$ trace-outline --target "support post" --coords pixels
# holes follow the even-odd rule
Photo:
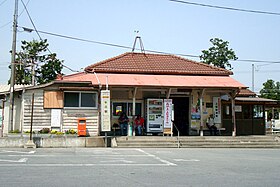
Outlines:
[[[200,108],[200,136],[203,136],[203,124],[204,126],[203,121],[203,109],[202,111],[203,105],[202,106],[203,101],[203,97],[205,90],[204,88],[199,94]]]
[[[236,126],[235,111],[235,102],[234,97],[231,97],[232,109],[232,121],[233,127],[232,136],[234,136],[235,138],[236,134]]]
[[[231,99],[232,111],[232,121],[233,127],[232,136],[234,136],[235,138],[237,130],[236,126],[236,122],[235,107],[235,98],[236,96],[239,92],[241,88],[237,89],[239,90],[233,90],[230,95]]]
[[[24,148],[36,148],[36,146],[33,141],[32,136],[33,134],[32,130],[33,132],[33,121],[34,105],[34,91],[32,94],[31,109],[31,116],[30,131],[30,138],[28,142],[24,145]]]
[[[135,115],[136,107],[136,99],[137,87],[135,87],[133,93],[133,98],[132,113],[132,117],[133,115],[132,120],[132,126],[133,136],[135,136],[135,132],[133,127],[134,119],[135,121],[135,117],[136,113]]]

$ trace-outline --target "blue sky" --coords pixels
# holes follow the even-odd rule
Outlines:
[[[134,31],[138,30],[146,50],[153,50],[179,54],[200,55],[202,50],[211,47],[209,39],[217,37],[230,42],[230,46],[240,59],[248,59],[274,61],[280,61],[280,16],[239,12],[190,5],[171,2],[167,0],[83,0],[76,1],[71,0],[30,0],[27,6],[29,12],[38,30],[86,39],[132,47],[136,35]],[[119,48],[77,41],[41,34],[42,38],[48,39],[50,51],[57,53],[59,58],[64,60],[64,64],[73,69],[78,70],[96,62],[130,51],[129,49]],[[0,84],[6,84],[10,76],[10,72],[7,66],[11,62],[10,52],[12,41],[12,24],[14,4],[14,0],[0,0],[0,4],[4,2],[0,7]],[[225,1],[219,0],[191,0],[191,2],[246,9],[274,12],[280,12],[280,0],[229,0]],[[254,73],[254,83],[255,91],[260,91],[263,83],[269,79],[279,81],[280,64],[254,63],[256,67]],[[231,63],[233,67],[234,78],[251,88],[252,84],[252,62],[235,61]],[[20,41],[38,39],[35,32],[30,33],[24,32],[19,28],[17,38],[17,50],[20,50]],[[27,15],[24,11],[18,18],[18,26],[33,28]],[[24,8],[20,0],[19,1],[19,14]],[[69,70],[65,69],[63,73],[70,74]],[[198,58],[189,58],[198,61]],[[29,0],[23,0],[26,4]]]

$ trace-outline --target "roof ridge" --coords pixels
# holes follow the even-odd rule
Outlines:
[[[176,62],[173,67],[175,67],[181,64],[190,64],[186,66],[199,66],[202,68],[188,69],[184,69],[185,73],[190,74],[198,73],[215,75],[213,74],[228,75],[233,75],[233,72],[229,70],[200,62],[172,54],[163,54],[151,53],[129,52],[125,52],[125,53],[106,59],[90,65],[83,70],[88,73],[104,71],[113,72],[122,72],[134,70],[140,72],[155,72],[159,73],[168,72],[172,72],[175,74],[179,73],[179,74],[183,73],[180,68],[168,69],[163,68],[157,63],[152,64],[148,63],[150,59],[154,62],[156,58],[157,59],[161,60],[169,58],[169,65],[172,61]],[[135,65],[134,58],[139,61],[139,65]],[[119,65],[113,64],[117,61]],[[154,68],[158,65],[158,69]],[[142,70],[138,68],[146,68]],[[144,64],[144,67],[140,66]],[[145,59],[142,58],[147,58]]]
[[[227,72],[231,75],[233,75],[233,72],[229,70],[222,68],[207,64],[202,62],[198,62],[190,59],[185,58],[175,55],[171,54],[171,56],[175,57],[182,60],[187,60],[193,63],[201,65],[214,69],[221,70]]]
[[[126,52],[124,53],[119,55],[106,59],[103,60],[96,63],[90,65],[84,68],[84,72],[85,70],[87,73],[87,69],[95,69],[90,66],[95,66],[102,65],[102,64],[110,62],[110,61],[118,59],[125,56],[129,54],[131,52]]]

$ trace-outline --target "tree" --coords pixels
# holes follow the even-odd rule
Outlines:
[[[261,97],[269,99],[280,100],[280,82],[276,82],[270,79],[268,80],[264,83],[263,82],[263,87],[260,91]]]
[[[209,41],[214,45],[207,50],[202,50],[202,55],[200,55],[200,59],[205,63],[210,65],[214,65],[214,66],[226,69],[227,67],[231,70],[232,68],[230,63],[229,60],[237,60],[238,58],[233,50],[228,47],[229,42],[228,41],[224,41],[221,39],[217,38],[213,38]]]
[[[46,39],[41,41],[33,40],[29,42],[25,41],[22,41],[21,51],[16,54],[16,64],[15,68],[16,72],[15,83],[18,84],[32,84],[33,76],[35,80],[35,84],[41,84],[49,82],[55,79],[57,75],[61,73],[63,67],[62,65],[63,61],[58,59],[55,53],[46,54],[48,49],[49,44],[48,44]],[[34,67],[34,72],[33,70]]]

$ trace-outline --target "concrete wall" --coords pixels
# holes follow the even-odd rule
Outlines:
[[[81,147],[105,147],[105,141],[104,137],[98,136],[100,137],[89,137],[61,136],[57,136],[55,137],[51,137],[47,138],[43,137],[33,137],[33,140],[36,145],[37,148],[62,148]],[[27,137],[3,137],[5,138],[0,138],[0,148],[23,148],[26,143],[28,142],[29,138]],[[107,142],[109,143],[107,145],[109,148],[110,144],[110,137],[109,137]]]

